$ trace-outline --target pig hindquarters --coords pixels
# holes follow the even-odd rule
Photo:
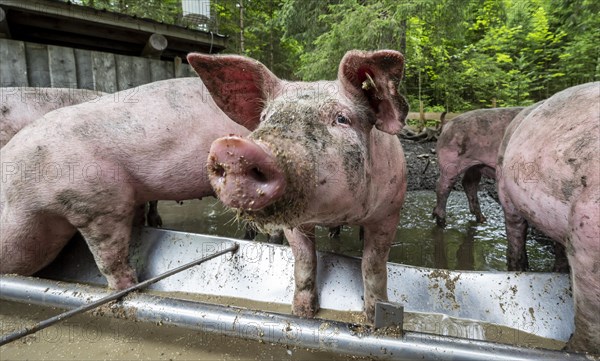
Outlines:
[[[405,99],[396,91],[403,73],[403,55],[394,51],[379,51],[371,53],[351,51],[341,61],[338,80],[308,83],[288,82],[279,79],[261,64],[243,57],[194,54],[188,56],[191,65],[201,74],[213,75],[207,85],[217,103],[230,117],[260,121],[259,127],[247,138],[231,136],[216,140],[212,145],[208,164],[211,183],[221,201],[237,210],[240,216],[266,230],[284,228],[295,258],[293,313],[305,317],[313,317],[318,309],[314,228],[316,224],[335,226],[342,224],[363,226],[365,233],[362,267],[364,287],[364,308],[368,321],[373,322],[375,300],[387,300],[387,260],[391,243],[395,236],[406,188],[406,170],[404,156],[397,134],[403,126],[408,110]]]
[[[213,194],[206,172],[205,160],[213,140],[228,134],[246,135],[248,130],[230,119],[216,106],[200,80],[196,78],[182,78],[156,82],[139,87],[134,96],[122,92],[102,97],[96,101],[55,110],[19,132],[1,150],[0,227],[0,272],[30,275],[51,262],[77,229],[84,236],[100,270],[106,277],[110,287],[121,289],[136,283],[136,274],[128,263],[128,251],[132,220],[136,205],[153,200],[179,200],[199,198]]]
[[[600,81],[570,88],[556,94],[534,109],[526,109],[527,114],[519,114],[507,129],[499,151],[497,167],[499,196],[503,207],[509,244],[508,255],[509,269],[522,269],[527,225],[531,224],[555,240],[565,245],[571,270],[575,310],[575,332],[567,345],[568,349],[600,354],[600,152]]]
[[[446,227],[446,207],[448,196],[459,177],[463,174],[462,184],[468,200],[470,211],[479,223],[485,222],[485,218],[481,212],[477,193],[478,185],[482,175],[495,180],[495,170],[498,148],[505,130],[509,123],[523,108],[519,107],[505,108],[483,109],[467,112],[444,124],[436,145],[440,174],[436,187],[437,202],[432,214],[439,226]]]
[[[4,146],[14,135],[24,127],[49,112],[56,109],[89,101],[94,101],[107,94],[102,92],[93,90],[68,88],[17,87],[0,88],[0,148]],[[162,227],[162,219],[158,213],[156,201],[150,201],[147,215],[145,215],[145,205],[140,206],[134,222],[141,225],[147,222],[150,227]]]

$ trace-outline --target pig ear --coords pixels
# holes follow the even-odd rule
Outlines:
[[[382,51],[370,52],[350,51],[345,55],[340,64],[338,78],[341,82],[342,90],[350,97],[366,103],[372,108],[376,115],[375,125],[377,129],[392,134],[398,134],[405,124],[405,120],[408,114],[408,105],[403,96],[398,93],[398,87],[403,75],[404,65],[404,58],[401,53],[391,50],[380,50]]]
[[[276,87],[280,83],[279,79],[262,64],[255,60],[241,56],[231,55],[217,56],[198,53],[191,53],[186,57],[189,63],[200,77],[218,106],[234,121],[250,130],[254,130],[259,125],[262,108],[269,95],[274,93]]]

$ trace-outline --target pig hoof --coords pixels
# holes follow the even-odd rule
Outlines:
[[[161,228],[163,224],[160,215],[152,216],[149,215],[147,220],[148,226],[156,228]]]
[[[318,305],[317,296],[313,294],[308,291],[300,291],[294,296],[294,300],[292,308],[293,314],[300,317],[309,318],[314,318],[314,317],[318,310]]]
[[[596,343],[591,340],[584,337],[580,337],[580,335],[576,334],[572,334],[569,340],[563,349],[563,351],[576,352],[587,352],[593,354],[600,354],[600,349]]]
[[[374,325],[374,318],[375,320],[374,314],[374,310],[370,312],[364,311],[363,310],[363,314],[362,314],[365,321],[363,322],[367,325]]]
[[[434,213],[433,215],[432,213],[432,219],[433,217],[436,221],[436,224],[440,227],[445,228],[446,226],[446,222],[445,217],[441,217]]]

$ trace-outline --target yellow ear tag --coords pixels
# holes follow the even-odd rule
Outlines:
[[[377,88],[375,83],[372,77],[367,73],[365,73],[367,79],[364,80],[362,84],[362,89],[366,90],[375,89],[376,92],[377,90]]]

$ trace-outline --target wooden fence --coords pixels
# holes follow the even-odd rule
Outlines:
[[[422,120],[426,121],[429,120],[433,120],[440,121],[441,115],[443,113],[435,112],[425,112],[421,113],[417,112],[409,112],[407,119],[414,120]],[[446,113],[445,120],[447,121],[452,119],[460,115],[462,113]]]
[[[0,87],[60,87],[96,90],[109,93],[127,89],[155,81],[171,78],[197,76],[188,64],[183,63],[177,58],[173,61],[164,61],[139,57],[129,56],[50,45],[45,45],[5,39],[0,39]]]

